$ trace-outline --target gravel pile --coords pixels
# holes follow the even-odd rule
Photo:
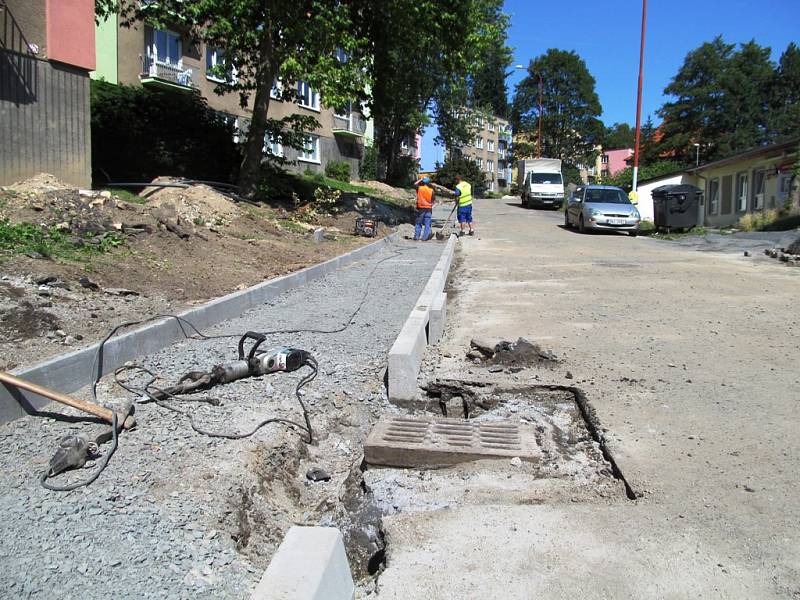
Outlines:
[[[283,329],[340,327],[369,288],[366,301],[345,332],[327,335],[306,333],[271,335],[266,346],[292,346],[310,351],[320,364],[319,377],[304,390],[316,439],[310,446],[286,426],[270,424],[248,439],[236,441],[209,438],[193,432],[187,418],[149,403],[137,406],[138,429],[122,434],[119,448],[106,471],[89,487],[66,493],[48,492],[39,486],[38,475],[44,470],[61,435],[80,432],[96,435],[99,426],[26,417],[0,427],[0,509],[2,538],[0,588],[13,597],[72,598],[246,598],[291,524],[340,526],[344,531],[355,575],[365,576],[382,546],[379,523],[361,486],[361,443],[387,403],[382,379],[388,351],[443,249],[443,245],[399,242],[374,256],[283,295],[270,303],[204,333],[217,335]],[[241,381],[215,388],[198,397],[219,399],[220,406],[183,400],[178,408],[191,413],[199,426],[220,431],[245,431],[264,418],[276,416],[303,422],[294,391],[297,382],[308,372],[303,370]],[[162,375],[167,385],[189,370],[209,370],[213,364],[235,359],[238,337],[221,340],[184,340],[157,354],[141,359],[140,364]],[[102,403],[120,403],[130,395],[105,379],[98,390]],[[305,473],[316,466],[331,475],[330,481],[311,482]],[[86,469],[57,479],[61,483],[85,477]]]

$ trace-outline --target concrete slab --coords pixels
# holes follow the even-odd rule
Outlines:
[[[305,527],[295,526],[290,528],[252,595],[250,600],[353,600],[355,596],[355,588],[345,551],[341,534],[338,529],[326,527]]]
[[[433,345],[439,342],[443,334],[446,323],[447,293],[439,293],[434,300],[429,312],[428,337],[428,344]]]
[[[426,328],[429,318],[428,306],[418,305],[409,316],[390,350],[388,358],[388,388],[389,398],[399,400],[413,400],[418,394],[417,378],[427,341]]]
[[[391,415],[382,417],[373,429],[364,445],[365,461],[370,464],[405,468],[422,467],[438,467],[491,458],[518,458],[531,462],[539,461],[541,452],[536,441],[534,425],[513,420],[472,421],[432,417],[408,417]]]

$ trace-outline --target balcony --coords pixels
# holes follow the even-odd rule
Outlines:
[[[142,73],[140,76],[141,83],[148,86],[185,91],[196,89],[197,85],[193,78],[193,70],[183,68],[181,64],[176,65],[159,61],[150,56],[144,56]]]
[[[334,135],[340,135],[346,137],[359,138],[364,136],[366,129],[366,122],[362,117],[352,113],[346,115],[333,115],[332,128]]]
[[[505,131],[506,132],[500,131],[498,135],[499,140],[504,141],[511,143],[512,141],[512,136],[511,132]]]

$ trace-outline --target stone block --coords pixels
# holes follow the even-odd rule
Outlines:
[[[338,529],[327,527],[307,527],[293,526],[289,530],[252,595],[250,600],[353,600],[355,596],[355,589],[341,534]]]
[[[439,342],[445,330],[446,320],[447,294],[442,292],[438,294],[431,306],[429,313],[428,336],[428,344],[431,345]]]

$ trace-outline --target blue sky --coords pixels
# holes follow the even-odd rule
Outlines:
[[[603,1],[573,0],[552,1],[534,0],[505,0],[505,12],[512,16],[508,43],[514,50],[514,64],[528,65],[530,60],[552,48],[575,51],[583,58],[596,81],[596,89],[603,109],[602,120],[608,125],[618,122],[635,123],[637,82],[642,9],[642,0],[607,0]],[[771,47],[776,61],[791,40],[800,45],[800,0],[648,0],[642,121],[650,114],[657,123],[656,111],[664,102],[663,91],[680,67],[687,53],[719,34],[729,43],[740,43],[755,39],[758,44]],[[432,140],[436,132],[430,127],[423,140],[422,169],[432,169],[436,160],[442,161],[442,149],[434,147]],[[514,86],[525,76],[525,70],[515,70],[508,78],[509,98],[513,95]]]
[[[512,16],[508,44],[514,48],[515,63],[527,66],[530,60],[552,48],[575,51],[583,58],[596,81],[596,89],[603,107],[602,120],[609,125],[615,122],[635,123],[637,81],[642,9],[642,0],[607,0],[599,2],[576,0],[558,2],[535,0],[506,0],[504,11]],[[643,97],[643,122],[650,113],[657,122],[655,111],[664,103],[663,90],[678,70],[688,52],[719,34],[729,43],[740,43],[755,39],[758,44],[772,47],[774,61],[792,40],[800,46],[800,0],[648,0]],[[524,71],[515,71],[508,79],[510,95],[515,84],[524,77]]]

